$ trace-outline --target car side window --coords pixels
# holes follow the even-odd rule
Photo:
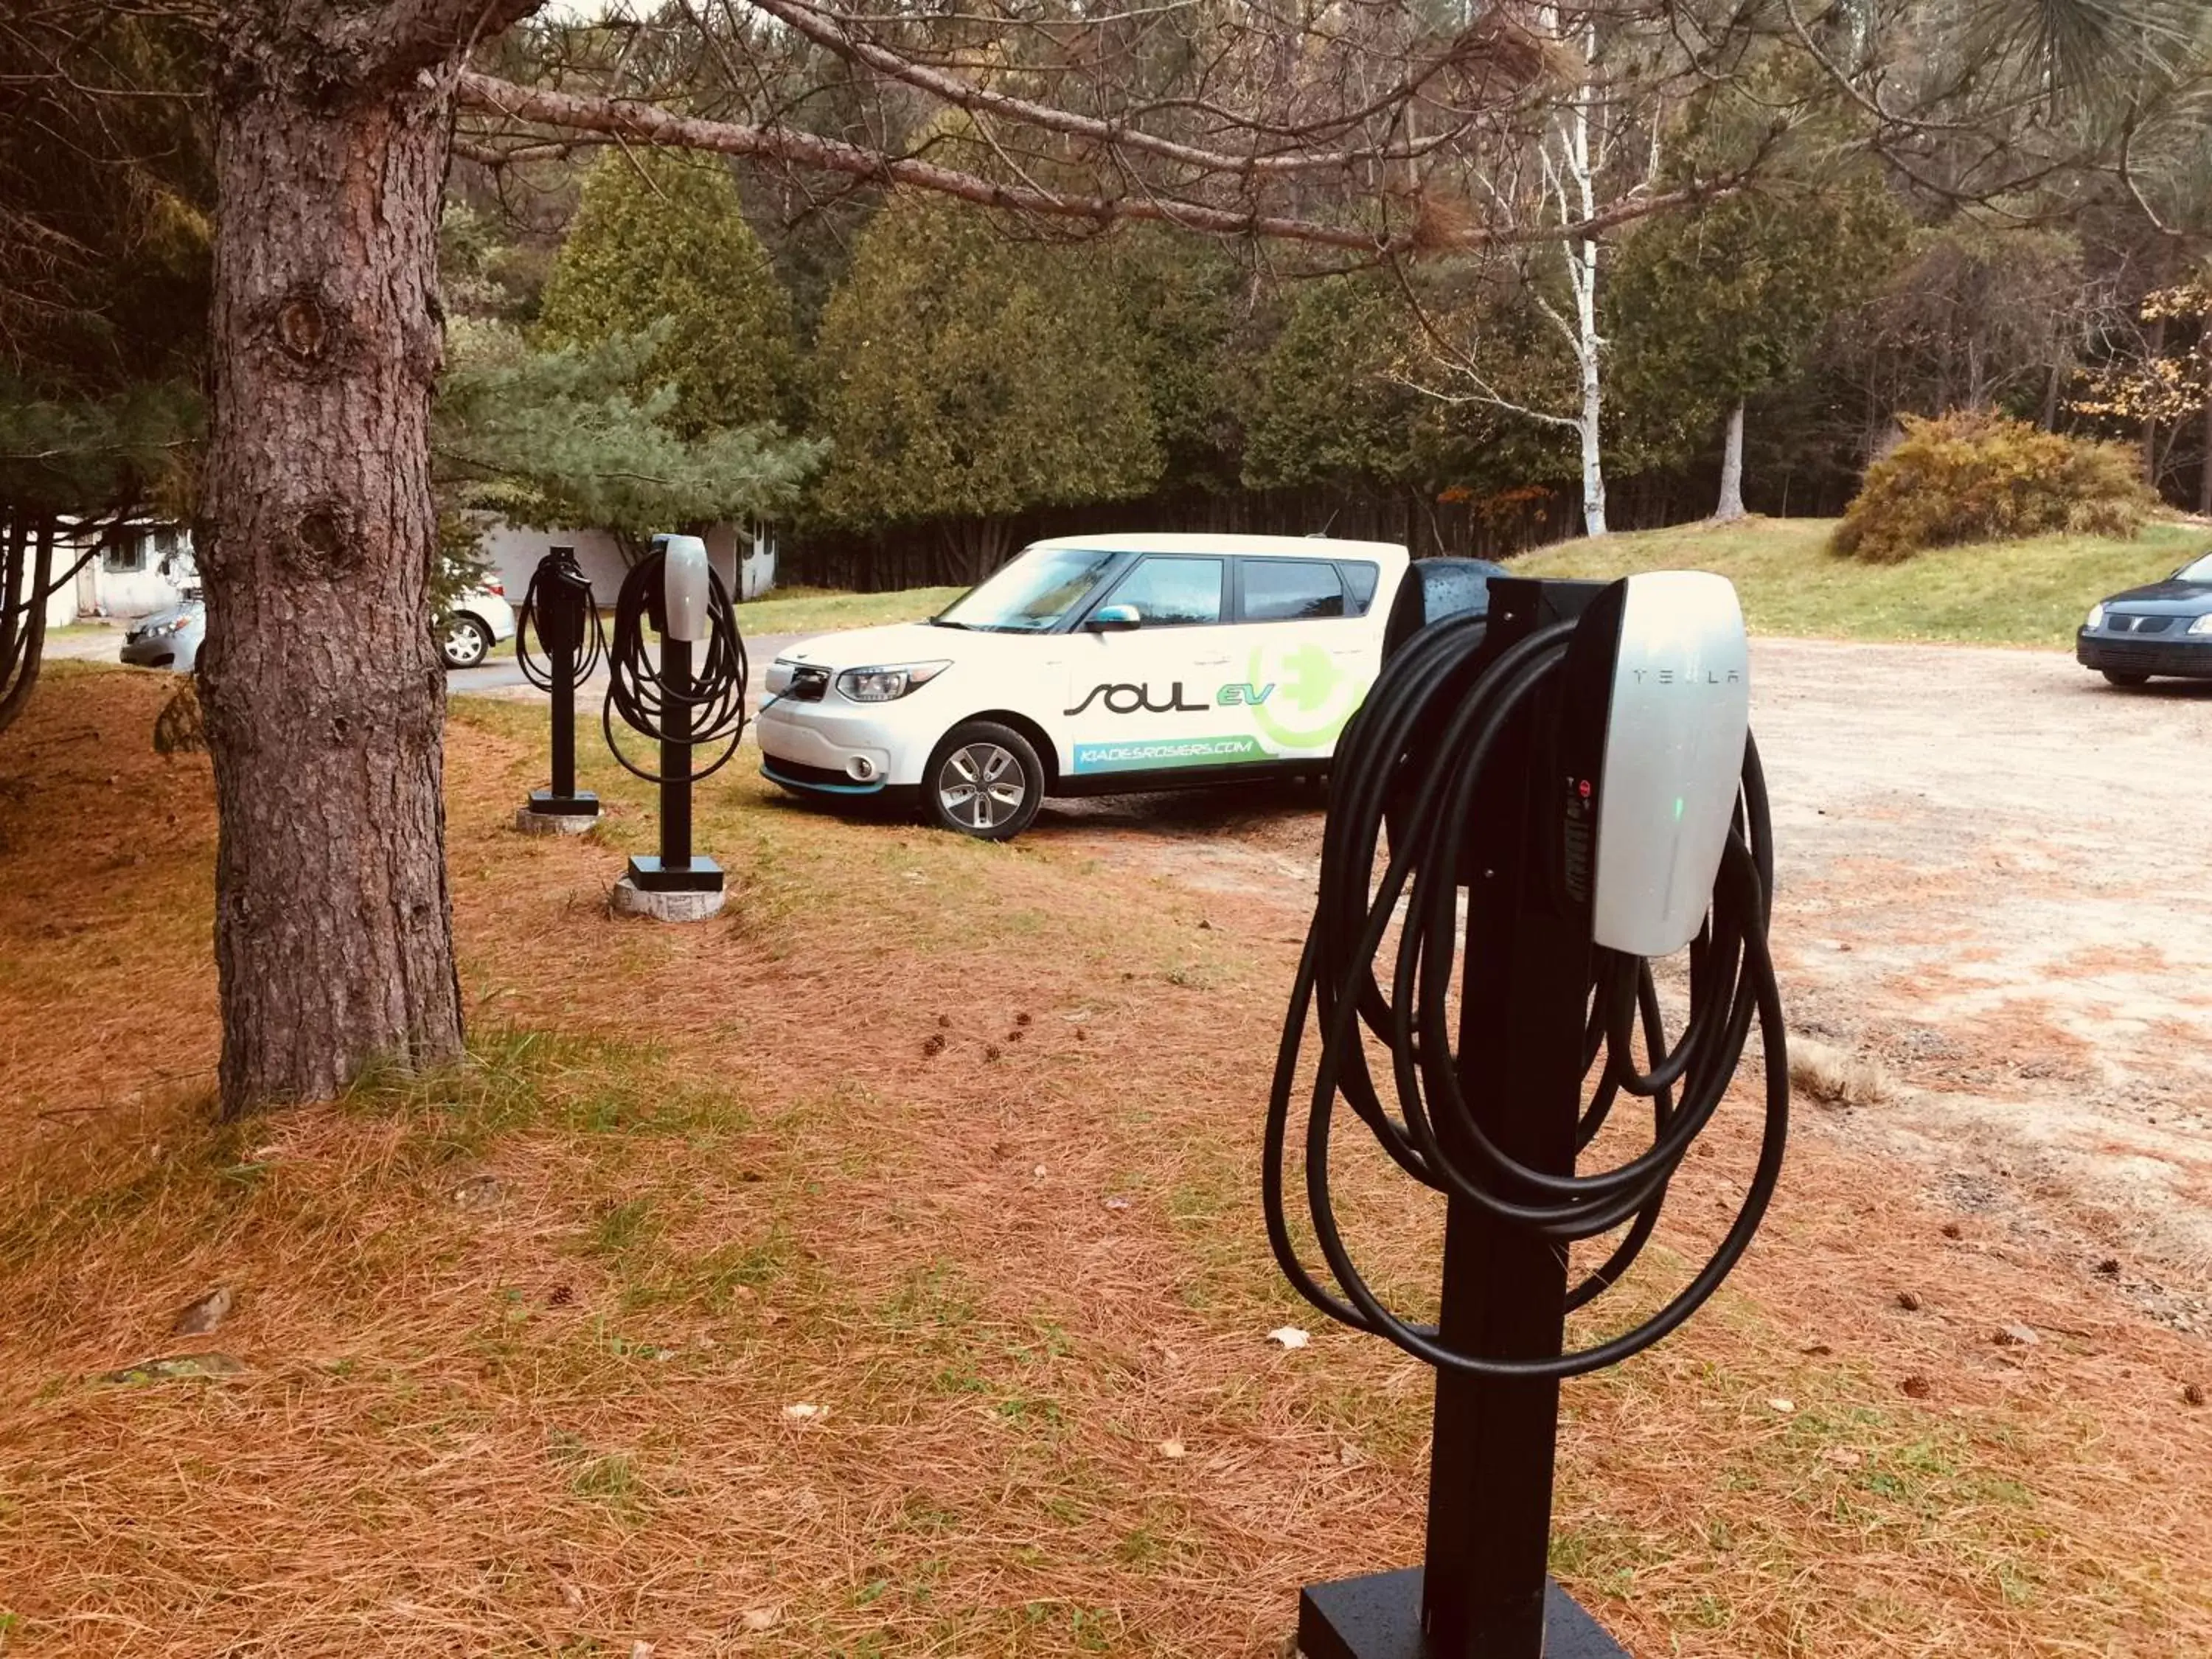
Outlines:
[[[1380,568],[1372,562],[1341,562],[1337,567],[1346,586],[1347,600],[1347,614],[1353,617],[1364,617],[1370,610],[1379,585]]]
[[[1240,562],[1241,619],[1246,622],[1334,618],[1346,615],[1345,587],[1335,564],[1321,561],[1248,559]]]
[[[1220,558],[1156,555],[1145,556],[1105,598],[1104,604],[1134,606],[1144,626],[1157,627],[1218,623],[1221,620],[1223,562]]]

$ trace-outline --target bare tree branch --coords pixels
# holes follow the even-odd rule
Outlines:
[[[1375,222],[1366,226],[1218,206],[1178,196],[1122,197],[1055,192],[1005,184],[978,174],[796,130],[686,117],[631,100],[531,88],[471,70],[460,77],[457,94],[463,106],[485,114],[652,145],[775,160],[891,185],[911,186],[1009,212],[1087,221],[1101,228],[1122,221],[1152,222],[1221,236],[1262,238],[1389,255],[1553,241],[1565,236],[1592,235],[1664,210],[1734,194],[1741,180],[1703,182],[1626,202],[1571,224],[1518,229],[1449,223],[1419,210],[1422,200],[1380,196],[1374,203]]]

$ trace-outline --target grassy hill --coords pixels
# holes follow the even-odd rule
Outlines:
[[[2049,647],[2067,646],[2091,603],[2117,590],[2160,578],[2193,555],[2212,548],[2212,527],[2183,523],[2154,524],[2132,542],[2093,537],[2057,536],[1934,550],[1896,566],[1869,565],[1833,556],[1826,550],[1833,520],[1751,519],[1726,527],[1697,525],[1562,544],[1514,560],[1516,574],[1548,577],[1614,577],[1652,569],[1698,568],[1726,575],[1735,584],[1754,632],[1872,640],[1955,641]]]
[[[866,593],[796,586],[773,590],[769,596],[737,605],[735,612],[740,632],[749,636],[759,634],[808,634],[918,620],[935,614],[966,590],[957,586],[927,587]]]
[[[2212,548],[2212,526],[2171,522],[2154,525],[2131,542],[2097,537],[2056,536],[1931,551],[1897,566],[1868,565],[1832,556],[1826,550],[1833,520],[1753,518],[1723,528],[1700,524],[1562,544],[1513,560],[1516,574],[1551,577],[1613,577],[1652,569],[1698,568],[1725,574],[1737,586],[1751,628],[1762,633],[1887,641],[1937,641],[2065,647],[2090,605],[2112,592],[2161,577],[2190,557]],[[929,587],[871,594],[793,587],[737,608],[740,627],[748,634],[820,632],[934,615],[959,593],[958,588]]]

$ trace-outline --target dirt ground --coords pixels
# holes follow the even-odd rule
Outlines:
[[[0,752],[0,1654],[95,1659],[591,1655],[634,1659],[1045,1659],[1084,1653],[1278,1659],[1302,1583],[1411,1563],[1420,1553],[1431,1374],[1296,1303],[1268,1258],[1255,1195],[1261,1106],[1314,872],[1318,793],[1218,793],[1059,808],[1007,848],[796,809],[740,765],[701,794],[699,838],[734,874],[730,911],[701,928],[655,928],[608,915],[607,883],[653,834],[648,793],[592,756],[607,822],[577,842],[518,837],[512,812],[543,773],[543,715],[498,700],[459,699],[447,743],[449,861],[473,1043],[467,1064],[224,1125],[210,1108],[214,814],[206,761],[151,753],[161,677],[62,665]],[[2119,695],[2047,655],[1788,644],[1759,647],[1754,685],[1784,845],[1777,944],[1796,1030],[1881,1063],[1891,1097],[1851,1109],[1805,1103],[1768,1224],[1722,1295],[1665,1344],[1565,1391],[1552,1568],[1639,1659],[2159,1659],[2212,1653],[2212,1349],[2204,1330],[2201,973],[2207,693]],[[1647,1267],[1589,1313],[1598,1335],[1703,1259],[1749,1158],[1742,1091],[1677,1180]],[[1342,1159],[1355,1247],[1413,1311],[1434,1278],[1435,1207],[1377,1156]],[[237,1299],[211,1335],[177,1334],[177,1310],[220,1284]],[[163,1380],[141,1362],[205,1349],[217,1371]]]
[[[1793,1033],[1876,1062],[1892,1097],[1877,1106],[1808,1114],[1816,1131],[1901,1154],[1943,1200],[1999,1221],[2083,1273],[2098,1271],[2177,1329],[2212,1334],[2212,686],[2169,681],[2121,691],[2055,653],[1769,639],[1755,646],[1753,720],[1776,811],[1778,902],[1773,933]],[[1288,924],[1311,890],[1322,822],[1317,806],[1290,794],[1253,813],[1219,794],[1065,804],[1048,823],[1109,861],[1136,860],[1198,887],[1280,898]]]

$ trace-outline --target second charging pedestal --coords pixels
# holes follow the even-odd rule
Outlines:
[[[1627,1659],[1625,1650],[1547,1574],[1559,1387],[1556,1381],[1481,1377],[1441,1370],[1435,1404],[1425,1565],[1307,1587],[1301,1595],[1297,1643],[1305,1659]],[[1550,1174],[1572,1175],[1583,1094],[1585,1006],[1591,951],[1588,920],[1566,915],[1547,878],[1542,836],[1558,832],[1550,757],[1538,738],[1550,708],[1542,699],[1504,735],[1498,775],[1526,780],[1516,803],[1478,819],[1479,878],[1469,890],[1461,1015],[1462,1082],[1486,1133],[1509,1157]],[[1477,1206],[1456,1197],[1448,1201],[1439,1324],[1442,1339],[1454,1347],[1510,1358],[1549,1358],[1562,1352],[1567,1282],[1565,1253],[1547,1241],[1505,1228]],[[1493,656],[1541,626],[1579,616],[1600,583],[1494,581],[1485,656]]]
[[[616,910],[667,921],[702,920],[720,912],[726,897],[724,873],[716,860],[692,851],[690,757],[689,697],[693,692],[691,641],[664,635],[661,645],[660,673],[670,693],[659,756],[659,850],[656,855],[634,855],[612,895]]]

